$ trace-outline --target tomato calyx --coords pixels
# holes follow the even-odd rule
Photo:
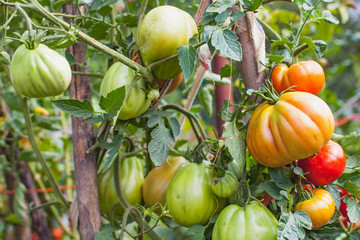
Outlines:
[[[248,90],[247,93],[249,95],[255,94],[260,97],[264,100],[268,102],[269,104],[273,105],[279,100],[280,94],[277,93],[272,84],[271,81],[267,80],[266,80],[265,84],[261,88],[257,90],[251,89]]]

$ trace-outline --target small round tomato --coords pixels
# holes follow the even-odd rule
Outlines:
[[[234,193],[235,194],[238,188],[238,182],[236,177],[235,174],[230,171],[225,171],[225,175],[222,177],[215,177],[212,182],[211,186],[213,191],[218,197],[227,198],[231,197]]]
[[[312,60],[298,62],[290,66],[290,68],[285,65],[278,65],[273,69],[271,77],[275,90],[280,93],[288,88],[293,86],[293,90],[307,92],[317,95],[323,88],[325,81],[325,75],[323,70],[321,66],[316,62]]]
[[[230,205],[223,209],[223,210],[218,217],[215,223],[212,234],[212,240],[275,240],[277,236],[277,230],[278,222],[274,215],[262,204],[255,201],[251,202],[244,208],[234,204]]]
[[[188,227],[197,224],[207,224],[212,216],[223,208],[225,202],[225,198],[218,198],[213,192],[211,188],[211,183],[212,169],[204,161],[201,164],[191,163],[179,169],[170,182],[167,192],[166,199],[169,212],[175,222],[183,226]]]
[[[67,89],[71,81],[72,74],[70,66],[66,59],[56,51],[49,48],[46,45],[40,44],[35,49],[28,49],[25,45],[21,45],[16,51],[11,62],[10,69],[11,81],[17,91],[23,95],[32,98],[40,98],[60,95]]]
[[[145,83],[144,79],[139,79],[133,87],[130,92],[129,97],[125,101],[119,114],[118,119],[123,120],[127,120],[131,118],[135,118],[139,116],[145,112],[149,107],[151,103],[155,98],[159,97],[159,92],[155,89],[151,89],[150,84]],[[105,96],[112,91],[123,86],[126,88],[130,85],[135,75],[135,71],[120,62],[116,62],[109,68],[104,77],[101,83],[100,90],[100,95]]]
[[[55,239],[61,239],[64,234],[64,229],[63,231],[62,227],[58,226],[59,227],[56,227],[52,229],[52,233]]]
[[[172,178],[179,168],[189,163],[185,158],[181,157],[175,157],[168,160],[165,160],[162,165],[151,170],[146,177],[144,183],[142,190],[143,198],[146,205],[150,207],[158,203],[165,205],[166,201],[166,192],[168,188],[170,182]]]
[[[297,164],[303,171],[308,181],[313,184],[319,186],[327,185],[333,182],[340,177],[344,170],[346,165],[346,156],[341,146],[337,143],[331,140],[323,146],[317,154],[313,157],[298,160]]]
[[[133,156],[135,157],[129,157],[121,160],[120,167],[120,187],[129,204],[133,205],[140,204],[142,200],[142,188],[144,181],[144,175],[143,168],[140,158]],[[97,179],[98,183],[98,187],[99,199],[100,210],[104,213],[108,215],[110,214],[114,204],[118,202],[118,199],[115,186],[114,173],[114,165],[113,165],[103,173],[99,174]],[[115,211],[114,216],[120,219],[124,211],[121,207],[117,207],[114,211]]]
[[[191,37],[197,32],[197,27],[195,21],[187,12],[172,6],[161,6],[153,9],[145,15],[137,31],[137,35],[136,42],[142,59],[145,66],[147,66],[157,61],[171,56],[177,54],[178,50],[176,49],[181,45],[186,45]],[[176,58],[156,66],[153,72],[155,78],[164,80],[167,79],[171,79],[178,75],[181,71],[178,59]]]
[[[334,117],[329,107],[323,100],[312,94],[304,92],[289,92],[281,95],[278,101],[272,105],[266,102],[257,107],[250,118],[246,136],[247,144],[249,151],[256,161],[268,167],[278,167],[286,165],[298,159],[302,159],[312,156],[320,150],[322,146],[326,144],[332,136],[334,131]]]
[[[296,204],[294,211],[295,212],[300,210],[306,212],[309,216],[312,222],[312,230],[318,229],[326,224],[331,219],[335,212],[335,203],[333,198],[329,192],[323,189],[317,188],[312,191],[313,197],[308,200],[302,201]]]

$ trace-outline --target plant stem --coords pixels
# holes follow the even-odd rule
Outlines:
[[[30,44],[30,48],[32,49],[34,48],[32,35],[32,21],[25,11],[22,8],[18,2],[16,2],[15,5],[16,9],[20,10],[19,11],[23,16],[25,18],[28,30],[28,36]]]
[[[305,50],[309,47],[308,44],[304,43],[305,44],[302,44],[298,46],[294,49],[293,55],[294,57],[298,56],[301,52]]]
[[[30,212],[33,212],[38,210],[42,208],[43,208],[57,204],[60,204],[60,202],[56,200],[57,201],[53,201],[47,202],[43,204],[33,208],[29,209]]]
[[[148,1],[149,0],[143,0],[140,8],[138,14],[138,21],[137,26],[139,27],[144,16],[146,8]]]
[[[48,166],[45,159],[43,158],[42,154],[37,145],[34,134],[28,106],[26,97],[23,97],[19,94],[18,94],[23,112],[27,131],[30,143],[31,143],[32,147],[46,174],[52,187],[53,187],[55,193],[58,199],[65,208],[68,209],[69,205],[64,196],[60,190]]]
[[[78,75],[87,76],[98,78],[103,78],[104,76],[104,74],[99,73],[83,72],[76,71],[72,71],[73,76],[74,75]]]

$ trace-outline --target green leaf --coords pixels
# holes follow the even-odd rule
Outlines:
[[[309,216],[306,212],[302,211],[298,211],[294,213],[294,217],[300,226],[309,230],[311,229],[312,225],[312,224],[311,220]]]
[[[215,17],[219,14],[216,13],[206,12],[204,12],[201,19],[200,23],[203,25],[210,26],[206,24],[208,24],[214,21],[215,21]]]
[[[105,225],[103,225],[100,230],[100,232],[96,233],[94,237],[94,240],[115,240],[113,233],[114,233],[115,229],[109,224]]]
[[[341,143],[339,144],[343,147],[350,145],[359,143],[360,141],[360,133],[354,132],[353,132],[349,134],[344,136],[345,135],[334,134],[332,138],[332,140],[339,142]]]
[[[175,118],[170,118],[169,121],[170,126],[174,135],[177,136],[180,134],[180,126],[179,121]]]
[[[274,181],[276,185],[282,189],[287,190],[287,189],[291,189],[293,186],[293,185],[290,179],[282,170],[282,168],[269,168],[269,173],[271,177]]]
[[[357,197],[355,198],[360,198],[360,182],[347,181],[343,186],[343,188],[349,192],[350,192],[355,196]]]
[[[301,225],[291,212],[282,212],[281,217],[280,215],[279,223],[277,231],[278,235],[277,236],[277,240],[287,240],[291,239],[292,240],[303,239],[305,236],[305,230],[300,226],[305,224],[302,222]],[[308,217],[310,221],[311,224],[311,221],[309,217]],[[304,219],[301,220],[303,221]]]
[[[80,117],[84,119],[90,118],[94,112],[94,109],[90,101],[86,99],[82,102],[78,100],[74,99],[65,99],[61,100],[58,100],[52,101],[56,107],[63,111],[76,117]]]
[[[156,166],[160,166],[166,158],[170,149],[168,148],[172,146],[172,142],[176,142],[172,135],[170,130],[165,127],[164,121],[160,121],[157,127],[152,130],[150,134],[151,136],[151,140],[150,140],[148,148],[151,160],[152,160],[155,165]]]
[[[180,65],[184,75],[185,83],[189,80],[193,73],[195,68],[196,52],[195,48],[191,46],[187,45],[180,45],[178,48],[178,57]]]
[[[94,0],[91,7],[91,10],[99,11],[101,8],[106,6],[117,2],[117,0]]]
[[[100,98],[99,106],[104,110],[108,112],[111,115],[116,114],[121,108],[123,104],[126,92],[125,86],[123,86],[121,87],[116,89],[107,94],[107,96],[106,97],[102,96]]]
[[[137,21],[138,19],[136,15],[121,15],[117,17],[116,18],[116,22],[120,25],[126,25],[128,27],[136,27],[137,25]]]
[[[339,209],[340,205],[340,194],[338,188],[334,185],[331,184],[327,186],[327,191],[330,193],[334,200],[336,208]]]
[[[223,13],[217,15],[215,18],[216,23],[220,26],[223,25],[224,22],[230,17],[231,13],[231,11],[226,11],[222,12]]]
[[[55,1],[52,5],[55,10],[58,10],[60,7],[70,1],[66,0],[57,0],[59,1]]]
[[[207,12],[214,12],[221,13],[228,9],[229,8],[233,7],[236,2],[236,0],[218,0],[213,3],[207,8]]]
[[[321,40],[314,40],[313,43],[314,43],[316,48],[315,49],[315,53],[318,58],[322,57],[325,53],[327,49],[327,43]]]
[[[243,17],[246,15],[245,13],[240,11],[237,11],[233,13],[231,17],[231,21],[232,21],[234,22]]]
[[[186,239],[189,240],[203,240],[205,239],[204,235],[206,227],[207,226],[199,225],[201,224],[197,224],[189,228],[188,229],[186,232]]]
[[[14,198],[13,206],[16,217],[23,225],[24,221],[24,220],[27,214],[27,207],[25,201],[25,194],[26,188],[23,183],[19,182],[18,182],[17,186],[16,186]]]
[[[200,91],[199,93],[199,97],[200,101],[204,107],[207,115],[210,117],[212,116],[213,112],[213,97],[208,88],[207,87],[203,87]]]
[[[155,115],[150,118],[149,119],[147,123],[147,126],[150,128],[152,128],[156,126],[162,119],[160,116],[156,115]]]
[[[228,29],[221,30],[217,29],[219,30],[214,31],[211,38],[211,44],[218,50],[220,50],[220,53],[224,55],[224,57],[227,57],[232,59],[236,61],[241,61],[242,59],[242,51],[240,43],[238,42],[238,38],[232,31]]]
[[[7,52],[3,51],[1,51],[0,54],[0,62],[6,65],[10,65],[11,61],[11,57],[10,56]]]
[[[262,4],[263,0],[241,0],[241,1],[245,7],[246,10],[249,11],[254,11],[259,8]]]
[[[280,193],[281,189],[273,182],[263,182],[262,184],[261,182],[261,187],[272,197],[277,200],[279,200],[283,199],[282,195]]]
[[[208,42],[211,37],[212,33],[216,30],[218,29],[218,28],[214,26],[206,25],[204,28],[203,33],[203,37],[204,41]]]
[[[221,68],[220,73],[221,80],[223,78],[224,78],[233,76],[237,71],[237,70],[236,66],[227,64],[225,66]]]
[[[222,136],[225,138],[225,145],[228,149],[231,155],[241,169],[245,166],[246,158],[245,141],[241,132],[237,129],[235,120],[231,122],[226,122],[224,125],[224,131]]]
[[[98,173],[105,172],[113,163],[118,155],[119,150],[121,146],[123,140],[123,136],[121,135],[115,135],[115,137],[113,138],[111,143],[104,142],[100,142],[100,146],[101,146],[107,149],[108,151],[105,159],[103,159],[100,166],[98,170]]]
[[[333,16],[329,10],[324,10],[322,13],[322,17],[326,22],[334,24],[339,24],[339,20],[334,16]]]
[[[353,198],[345,198],[344,201],[347,205],[348,216],[350,221],[353,223],[357,223],[360,219],[360,203],[359,203]]]

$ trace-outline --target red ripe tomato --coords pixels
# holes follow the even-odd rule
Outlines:
[[[346,156],[341,146],[337,143],[331,140],[326,144],[325,144],[315,156],[309,158],[297,160],[297,165],[303,169],[305,176],[309,182],[315,185],[320,186],[327,185],[333,182],[340,177],[344,170],[346,165]]]
[[[280,93],[290,87],[294,86],[293,90],[307,92],[317,95],[323,88],[325,81],[325,75],[323,70],[321,66],[316,62],[312,60],[302,61],[292,65],[289,67],[285,65],[278,65],[273,69],[271,77],[275,90]]]
[[[55,239],[61,239],[64,233],[64,230],[59,226],[60,227],[56,227],[52,229],[52,233]]]

